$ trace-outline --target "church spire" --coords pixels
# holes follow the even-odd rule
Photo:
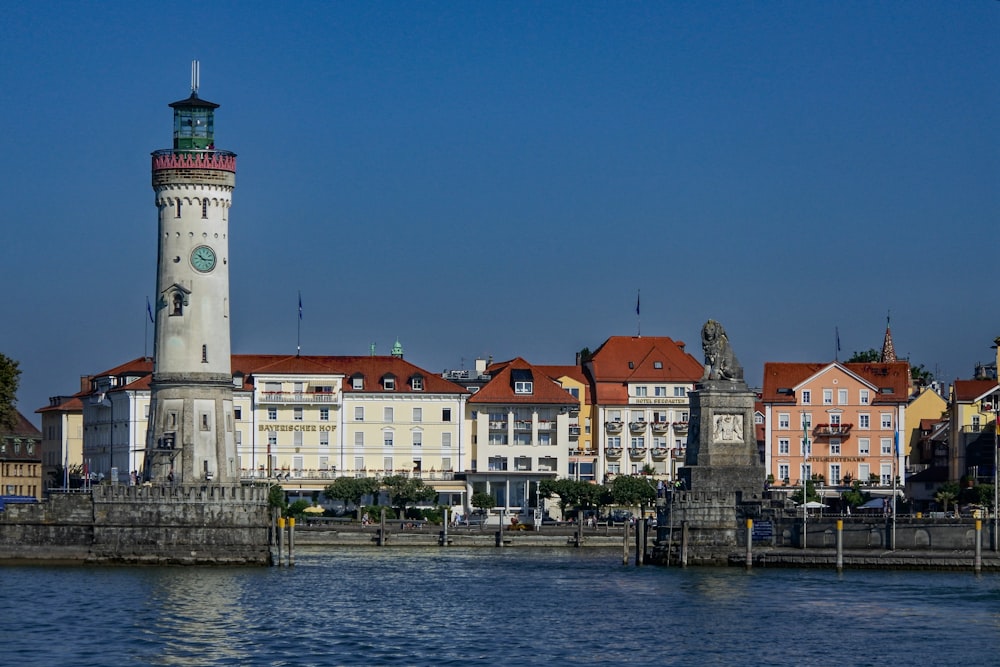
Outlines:
[[[890,319],[887,314],[887,326],[879,361],[882,363],[887,363],[896,362],[897,360],[892,339],[890,325]]]

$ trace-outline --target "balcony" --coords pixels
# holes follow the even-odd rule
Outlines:
[[[653,448],[650,450],[651,456],[655,459],[663,459],[667,457],[670,450],[667,448]]]
[[[580,426],[577,424],[569,424],[569,437],[579,437],[581,432]]]
[[[489,421],[489,430],[495,430],[506,431],[508,427],[507,421]]]
[[[552,422],[547,420],[539,420],[538,423],[538,430],[543,431],[552,430],[554,426]]]
[[[654,434],[659,434],[661,435],[666,433],[669,431],[670,423],[662,421],[656,421],[651,423],[651,427]]]
[[[647,422],[643,421],[634,421],[629,423],[629,428],[632,433],[640,434],[645,432],[647,427]]]
[[[634,459],[640,459],[645,457],[647,451],[645,447],[633,447],[629,449],[629,455]]]
[[[623,429],[623,423],[619,421],[606,422],[606,429],[607,433],[612,434],[620,434]]]
[[[842,423],[840,424],[816,424],[813,429],[813,435],[816,437],[845,437],[849,435],[853,425],[848,423]]]
[[[222,150],[205,150],[187,149],[183,150],[161,149],[152,153],[152,168],[154,172],[166,169],[205,169],[235,172],[236,162],[236,154],[231,152]]]
[[[622,447],[607,447],[606,450],[606,456],[611,459],[616,459],[621,457],[622,453]]]
[[[673,430],[677,433],[685,433],[688,431],[688,427],[689,423],[686,421],[678,421],[672,423]]]
[[[259,401],[261,404],[270,403],[305,404],[313,403],[332,404],[339,404],[338,394],[327,392],[265,392],[260,393]]]

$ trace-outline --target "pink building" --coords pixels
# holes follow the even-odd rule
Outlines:
[[[908,361],[882,363],[765,363],[761,401],[765,413],[764,442],[765,464],[768,474],[773,476],[772,486],[802,485],[804,469],[806,479],[821,479],[828,485],[848,485],[856,480],[865,485],[891,487],[895,475],[899,489],[903,486],[904,453],[897,443],[906,429],[905,410],[909,394],[910,374]]]

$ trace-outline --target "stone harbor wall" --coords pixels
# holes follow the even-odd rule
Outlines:
[[[0,560],[23,560],[109,563],[265,565],[269,563],[269,518],[266,487],[220,486],[108,486],[97,486],[89,493],[59,494],[42,503],[10,506],[0,515]]]

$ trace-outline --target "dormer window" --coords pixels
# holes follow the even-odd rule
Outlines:
[[[384,390],[389,391],[395,391],[395,377],[388,375],[383,377],[382,382]]]
[[[359,374],[352,377],[352,389],[357,390],[363,390],[364,386],[364,376]]]
[[[654,369],[662,369],[663,365],[661,361],[654,361],[653,365]]]
[[[511,380],[515,394],[533,394],[533,377],[530,370],[524,369],[514,369],[511,373]]]
[[[424,380],[422,376],[413,376],[410,381],[412,391],[422,391],[424,387]]]

